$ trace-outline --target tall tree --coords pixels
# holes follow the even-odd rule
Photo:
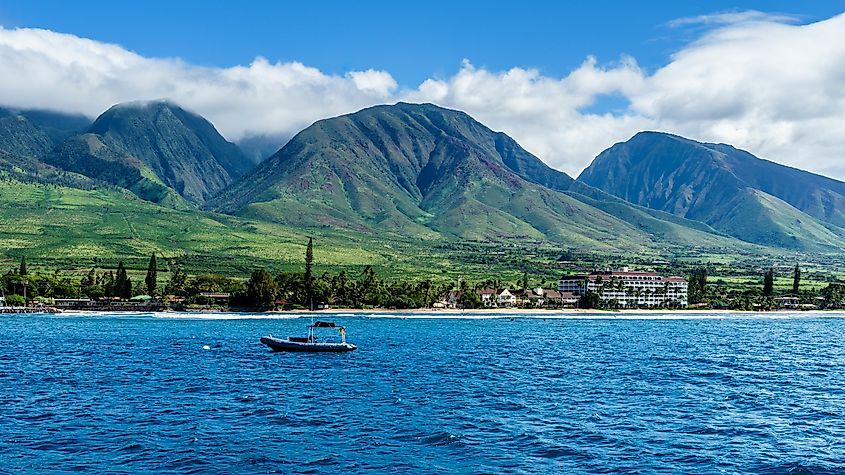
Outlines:
[[[793,280],[792,293],[796,295],[799,291],[801,276],[801,269],[797,263],[794,269]]]
[[[246,290],[248,296],[253,305],[260,306],[269,306],[274,303],[277,291],[277,286],[275,281],[270,274],[265,268],[260,268],[253,272],[250,279],[247,283]]]
[[[693,269],[690,276],[688,286],[688,299],[690,303],[700,303],[705,298],[706,294],[707,271],[706,267],[699,267]]]
[[[304,277],[306,282],[313,279],[313,240],[309,236],[305,257],[305,266]]]
[[[103,290],[106,297],[116,297],[115,280],[115,276],[113,271],[109,271],[109,273],[103,275],[102,280]]]
[[[147,272],[145,279],[146,289],[148,295],[153,296],[157,293],[157,262],[155,253],[152,253],[149,262]]]
[[[351,303],[350,281],[345,271],[342,271],[332,278],[333,293],[340,304],[349,306]]]
[[[83,287],[89,287],[97,285],[97,281],[96,268],[92,267],[86,276],[81,279],[80,285]]]
[[[773,294],[774,276],[774,272],[772,268],[771,268],[764,274],[763,296],[772,296]]]
[[[132,284],[122,261],[119,261],[114,286],[114,295],[125,300],[131,298],[132,290]]]
[[[170,266],[171,270],[170,278],[165,288],[165,293],[184,297],[187,283],[187,274],[175,263]]]
[[[27,275],[28,273],[26,261],[26,259],[24,255],[21,259],[19,267],[19,274],[23,276]]]
[[[103,284],[105,279],[98,279],[96,269],[92,267],[86,276],[81,279],[80,284],[80,291],[83,296],[86,296],[92,299],[98,299],[104,295],[104,289]]]
[[[305,269],[303,278],[304,282],[306,303],[309,307],[310,310],[311,308],[313,297],[313,241],[311,237],[309,237],[305,257]]]

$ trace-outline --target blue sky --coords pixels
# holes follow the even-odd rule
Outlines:
[[[652,70],[667,63],[668,56],[696,36],[698,28],[672,28],[666,25],[672,20],[717,12],[754,10],[795,15],[808,22],[824,19],[845,10],[842,0],[786,1],[601,1],[577,2],[555,1],[443,1],[405,2],[396,0],[299,2],[261,1],[153,1],[131,2],[92,0],[83,2],[64,1],[5,0],[0,6],[0,26],[42,28],[116,44],[148,57],[179,57],[193,64],[222,67],[248,63],[258,55],[273,61],[299,61],[334,75],[371,68],[388,70],[400,85],[413,86],[427,78],[454,75],[465,58],[477,66],[499,71],[513,67],[537,68],[545,75],[562,76],[578,66],[590,54],[604,62],[613,62],[623,54],[635,56],[640,66]]]
[[[464,111],[492,129],[505,132],[551,166],[576,176],[602,150],[643,130],[660,130],[702,141],[728,143],[778,162],[845,180],[844,135],[845,112],[845,1],[607,1],[573,2],[343,1],[324,2],[118,1],[3,0],[0,9],[0,106],[50,109],[96,116],[115,104],[129,101],[167,99],[206,117],[231,141],[263,135],[280,144],[316,120],[398,101],[428,102]]]

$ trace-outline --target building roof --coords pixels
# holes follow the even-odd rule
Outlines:
[[[601,271],[599,272],[593,272],[588,276],[592,279],[599,276],[607,276],[611,277],[618,276],[642,276],[659,277],[658,273],[652,272],[624,271]]]
[[[200,295],[204,297],[221,298],[228,298],[230,297],[230,293],[220,292],[201,292]]]

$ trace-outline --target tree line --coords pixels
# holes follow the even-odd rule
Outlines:
[[[119,262],[114,270],[91,269],[78,280],[57,270],[31,272],[24,256],[18,265],[0,277],[0,291],[9,305],[24,305],[26,301],[57,298],[128,299],[142,295],[158,298],[175,295],[186,304],[206,305],[213,302],[204,293],[229,293],[231,306],[254,307],[318,308],[325,305],[354,308],[380,307],[401,309],[429,307],[455,290],[456,304],[463,308],[477,308],[482,305],[477,289],[486,287],[493,288],[529,289],[529,274],[511,284],[493,278],[473,283],[460,279],[457,283],[428,279],[413,282],[382,279],[371,266],[365,266],[361,272],[314,273],[313,240],[309,239],[301,272],[272,272],[265,268],[255,269],[246,280],[210,273],[188,275],[175,261],[167,265],[169,277],[166,282],[160,282],[158,259],[154,253],[150,256],[144,278],[133,282],[123,262]],[[768,269],[764,274],[760,287],[743,290],[723,289],[708,282],[708,271],[706,267],[693,268],[688,277],[688,299],[690,304],[705,304],[713,307],[739,309],[774,308],[774,269]],[[845,297],[845,284],[833,283],[819,292],[801,289],[802,270],[797,264],[793,270],[792,293],[800,298],[801,303],[813,303],[825,308],[842,308]],[[593,292],[587,292],[579,304],[584,308],[599,308],[609,305]]]

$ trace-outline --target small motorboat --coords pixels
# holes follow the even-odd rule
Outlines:
[[[356,345],[346,342],[346,328],[342,326],[337,326],[331,322],[316,321],[308,327],[308,337],[289,337],[285,339],[277,338],[270,335],[261,338],[260,342],[275,351],[279,352],[283,351],[292,352],[347,352],[357,349]],[[322,337],[318,337],[317,331],[323,329],[333,329],[337,330],[340,336],[340,341],[322,341]]]

